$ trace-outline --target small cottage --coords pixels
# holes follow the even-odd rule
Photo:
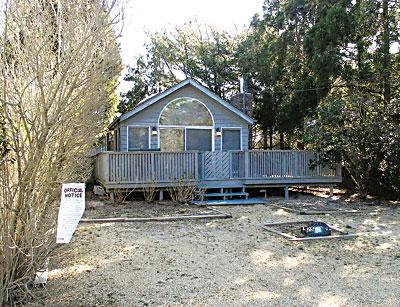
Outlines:
[[[319,153],[310,151],[286,150],[252,150],[249,146],[249,130],[255,121],[251,116],[251,96],[245,93],[241,93],[233,97],[230,102],[224,100],[205,87],[191,79],[187,79],[164,91],[142,101],[133,109],[112,122],[109,131],[106,150],[98,153],[95,157],[95,179],[112,195],[114,191],[122,189],[126,190],[139,189],[150,186],[159,190],[161,196],[164,189],[181,184],[196,186],[206,189],[216,189],[221,192],[211,195],[228,196],[247,196],[246,188],[284,187],[288,196],[288,186],[303,185],[332,185],[342,181],[340,165],[325,166],[315,163],[316,167],[312,167],[310,162],[319,162]]]

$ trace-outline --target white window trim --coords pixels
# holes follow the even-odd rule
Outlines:
[[[240,151],[244,150],[243,149],[242,142],[243,135],[242,130],[244,128],[240,127],[221,127],[221,135],[220,150],[222,153],[223,149],[223,130],[239,130],[240,132]]]
[[[211,150],[215,152],[215,131],[214,126],[192,126],[172,125],[160,125],[157,127],[158,131],[157,145],[160,150],[161,150],[161,145],[160,140],[161,130],[170,128],[174,129],[180,129],[184,130],[184,151],[187,151],[187,144],[186,139],[187,133],[187,129],[212,130],[211,131],[212,144],[211,142],[212,147]]]
[[[126,152],[129,152],[129,127],[142,128],[147,128],[148,130],[148,149],[151,149],[151,126],[141,125],[128,125],[126,126],[127,132],[126,150]]]
[[[184,128],[182,129],[187,128],[191,128],[193,127],[195,129],[210,129],[214,127],[215,126],[196,126],[180,125],[159,125],[160,128]]]
[[[214,127],[208,126],[186,126],[185,129],[185,152],[187,149],[187,144],[186,140],[187,132],[188,129],[191,129],[196,130],[194,129],[201,130],[211,130],[211,136],[212,140],[211,145],[211,151],[215,151],[215,140],[214,131]]]

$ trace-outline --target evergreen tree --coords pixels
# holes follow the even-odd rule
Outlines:
[[[233,37],[228,33],[219,31],[209,26],[205,26],[193,21],[182,27],[177,27],[172,31],[165,31],[149,34],[151,40],[146,46],[148,56],[138,56],[135,65],[130,67],[125,79],[133,84],[131,90],[123,94],[119,110],[123,112],[129,111],[144,97],[161,91],[186,78],[191,78],[205,85],[222,98],[228,99],[238,87],[239,72],[237,68],[235,54],[237,38]]]

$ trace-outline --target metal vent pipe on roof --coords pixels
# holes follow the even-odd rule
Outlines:
[[[244,75],[242,75],[239,77],[240,89],[240,93],[247,93],[248,91],[248,77]]]

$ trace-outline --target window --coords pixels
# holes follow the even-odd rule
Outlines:
[[[222,151],[237,150],[241,150],[241,130],[239,129],[235,129],[223,128],[222,131]]]
[[[212,151],[212,130],[210,129],[193,129],[187,128],[186,133],[186,150]]]
[[[193,98],[184,97],[186,98],[178,98],[167,104],[160,115],[159,122],[160,134],[159,139],[161,151],[181,151],[188,150],[213,151],[213,128],[214,124],[212,116],[210,112],[204,104]]]
[[[163,128],[161,129],[160,130],[160,147],[161,151],[184,151],[184,129],[182,128]]]
[[[161,114],[159,124],[162,125],[187,126],[213,126],[213,120],[211,115],[207,108],[201,103],[195,99],[191,98],[178,98],[167,105]]]
[[[149,127],[140,127],[128,126],[128,150],[145,150],[149,149]]]

